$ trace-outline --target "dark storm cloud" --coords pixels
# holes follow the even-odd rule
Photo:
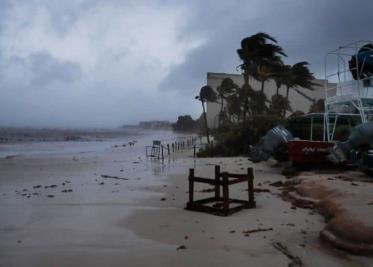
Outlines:
[[[189,25],[190,29],[198,30],[204,32],[208,35],[208,41],[201,47],[192,52],[187,58],[185,63],[173,69],[163,83],[161,88],[176,89],[186,92],[192,91],[196,92],[206,81],[206,72],[236,72],[236,67],[239,63],[236,50],[239,46],[241,39],[261,31],[267,32],[277,39],[289,56],[284,61],[290,64],[306,60],[311,64],[311,69],[318,78],[323,78],[325,54],[341,45],[358,40],[373,40],[373,32],[371,28],[373,24],[373,2],[369,0],[348,1],[338,0],[332,0],[326,1],[322,0],[310,1],[280,0],[282,1],[249,1],[245,3],[233,1],[225,6],[213,7],[212,3],[200,2],[194,6],[197,11],[195,16]]]
[[[19,1],[1,0],[0,5],[0,117],[0,125],[113,126],[145,119],[176,119],[177,115],[190,113],[196,117],[200,115],[200,108],[194,97],[200,87],[206,83],[206,72],[223,72],[234,73],[239,62],[236,52],[242,38],[263,31],[273,35],[289,55],[285,62],[291,64],[305,60],[311,62],[311,69],[318,77],[322,78],[325,53],[343,44],[359,39],[373,39],[373,19],[372,12],[373,4],[371,0],[317,0],[309,1],[287,0],[216,1],[138,0],[82,0],[76,1],[44,0],[29,0]]]

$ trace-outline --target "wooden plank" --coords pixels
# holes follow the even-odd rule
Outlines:
[[[215,185],[216,183],[214,179],[205,178],[199,177],[195,177],[193,178],[194,182],[206,183],[208,184]]]

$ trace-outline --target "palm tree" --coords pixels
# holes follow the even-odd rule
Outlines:
[[[215,92],[214,91],[211,87],[206,85],[201,88],[198,96],[194,97],[201,102],[203,110],[203,112],[205,127],[206,135],[208,144],[210,144],[209,130],[208,128],[206,111],[205,107],[205,103],[208,102],[215,102],[217,101],[217,97]]]
[[[219,115],[219,127],[223,121],[225,116],[224,107],[224,99],[228,99],[226,98],[233,93],[235,89],[239,88],[238,87],[233,81],[231,78],[227,78],[223,79],[220,85],[217,89],[219,100],[220,98],[221,109]]]
[[[285,81],[285,85],[287,89],[286,93],[286,97],[288,100],[289,96],[289,92],[291,88],[292,89],[304,97],[314,103],[314,99],[310,97],[306,94],[297,88],[299,86],[307,89],[312,91],[314,90],[313,86],[318,85],[312,81],[315,79],[313,73],[311,73],[308,67],[309,63],[304,61],[303,62],[299,62],[290,67],[287,76],[288,76],[286,80]]]
[[[241,41],[241,48],[237,50],[239,56],[243,63],[239,66],[243,73],[244,81],[244,85],[249,86],[249,75],[259,77],[254,73],[258,73],[258,68],[260,69],[264,65],[268,65],[281,61],[280,55],[286,56],[283,50],[280,46],[276,45],[277,41],[271,36],[265,33],[261,32],[256,34],[249,37],[245,38]],[[248,103],[247,94],[244,94],[243,121],[245,121],[247,110],[248,112]],[[264,80],[262,86],[262,91],[264,91]],[[269,40],[273,43],[268,43]]]
[[[292,111],[289,100],[285,97],[279,94],[277,94],[272,96],[270,107],[269,109],[270,113],[280,116],[284,117],[287,111]]]
[[[291,66],[282,64],[276,64],[274,65],[273,66],[274,74],[272,77],[275,82],[276,86],[276,95],[279,95],[279,90],[281,87],[281,86],[286,84],[286,81],[290,79],[289,74],[290,76],[290,70]]]

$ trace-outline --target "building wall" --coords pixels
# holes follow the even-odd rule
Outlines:
[[[244,82],[243,76],[239,74],[213,73],[207,73],[207,84],[215,90],[221,83],[224,78],[231,78],[237,85],[242,86]],[[289,99],[293,111],[302,111],[307,113],[312,103],[307,99],[302,96],[290,88]],[[216,103],[207,103],[207,119],[209,127],[214,128],[218,127],[218,115],[220,111],[220,104]],[[314,82],[320,85],[314,87],[314,92],[303,88],[298,88],[309,96],[317,100],[323,98],[325,93],[324,90],[324,80],[316,79]],[[264,91],[270,101],[272,95],[276,94],[276,85],[274,81],[271,80],[265,83]],[[260,90],[261,86],[260,82],[257,81],[251,77],[250,78],[249,83],[254,90]],[[282,95],[286,96],[286,87],[282,86],[279,91]]]

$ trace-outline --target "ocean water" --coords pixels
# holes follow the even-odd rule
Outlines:
[[[187,134],[175,133],[170,130],[129,130],[91,131],[69,131],[45,130],[41,129],[28,132],[23,129],[19,132],[13,130],[13,133],[0,131],[0,137],[2,141],[0,144],[0,158],[11,157],[44,155],[48,154],[55,155],[77,153],[81,154],[98,152],[110,149],[128,147],[130,142],[136,142],[128,152],[134,155],[139,154],[144,155],[145,151],[145,146],[150,146],[154,140],[159,140],[163,144],[168,144],[180,140],[185,140],[192,136]],[[75,140],[66,141],[66,137],[71,138],[72,136]]]

